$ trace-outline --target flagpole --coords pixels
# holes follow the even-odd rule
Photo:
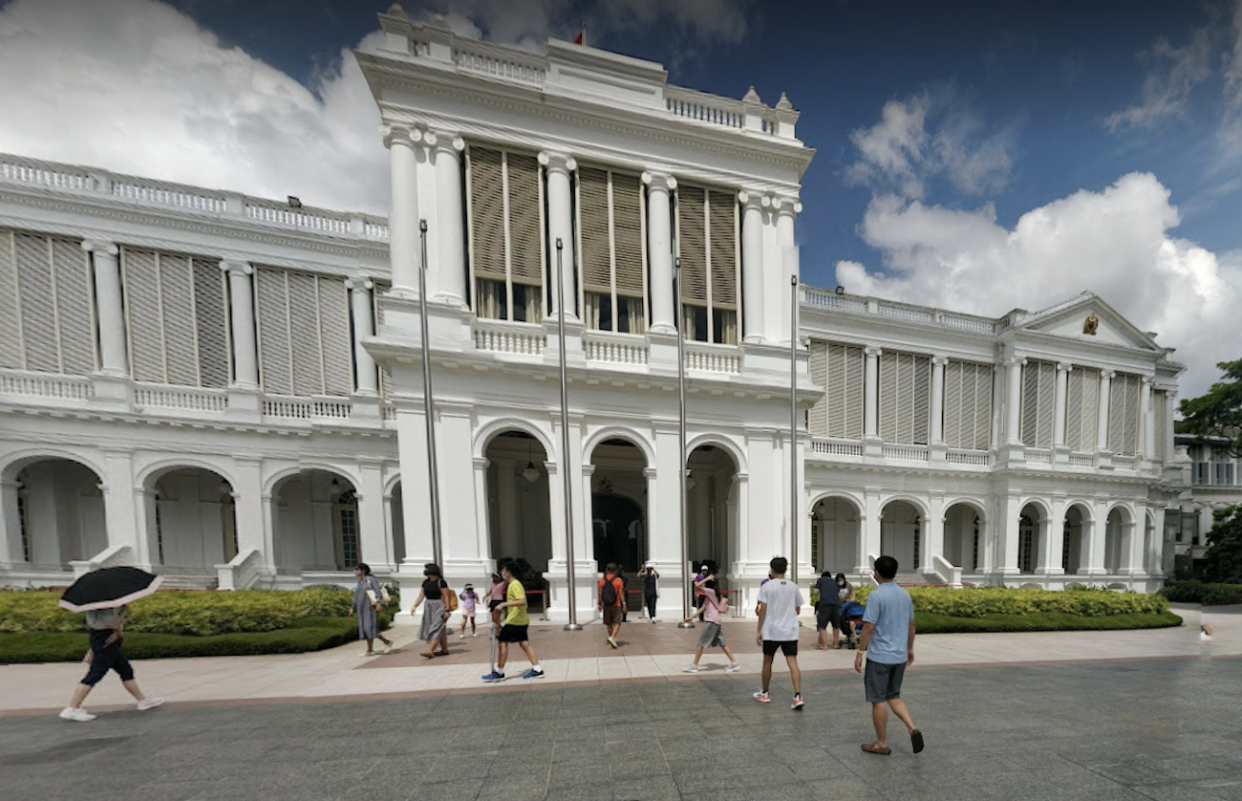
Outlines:
[[[561,431],[562,435],[560,469],[562,475],[564,500],[564,518],[566,534],[568,609],[568,623],[562,628],[566,631],[579,631],[583,627],[577,622],[576,605],[575,557],[573,535],[572,492],[572,477],[570,469],[570,444],[568,410],[564,285],[563,280],[563,242],[559,236],[556,240],[556,265],[559,359],[561,415]]]
[[[432,559],[443,571],[442,552],[440,502],[438,488],[438,473],[429,342],[429,328],[426,309],[427,227],[426,219],[421,219],[419,224],[421,253],[421,260],[419,272],[419,299],[422,367],[424,384],[424,411],[426,426],[430,500],[429,509],[431,521],[432,549]]]
[[[678,350],[679,414],[679,445],[680,461],[678,474],[679,496],[679,516],[680,526],[683,615],[678,627],[684,629],[694,628],[694,623],[690,621],[691,613],[690,597],[693,590],[690,580],[686,483],[687,475],[686,394],[684,340],[684,314],[682,310],[682,286],[680,270],[680,257],[674,259],[675,307],[675,316]]]
[[[797,360],[796,356],[798,311],[798,279],[796,275],[790,275],[791,293],[790,362],[790,481],[790,526],[791,548],[790,580],[796,585],[798,572],[798,533],[799,509],[797,444]]]

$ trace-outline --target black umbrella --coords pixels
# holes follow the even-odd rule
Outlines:
[[[79,578],[63,594],[58,605],[72,612],[78,612],[119,607],[155,592],[162,581],[161,577],[134,567],[120,566],[103,568],[86,574]]]

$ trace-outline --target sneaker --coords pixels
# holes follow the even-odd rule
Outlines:
[[[476,630],[472,635],[472,637],[477,638],[479,635]]]
[[[794,697],[791,707],[792,711],[802,711],[804,706],[803,698],[799,695]]]
[[[459,639],[463,639],[463,641],[466,637],[466,634],[463,632],[459,634]]]
[[[79,722],[87,722],[96,719],[95,715],[88,713],[85,709],[68,707],[59,712],[59,717],[62,719]]]
[[[137,705],[137,709],[143,711],[156,708],[164,704],[164,699],[149,697],[141,701]]]
[[[505,680],[505,674],[504,674],[494,670],[492,672],[482,677],[482,680],[486,682],[497,682]]]
[[[753,699],[759,702],[764,703],[770,703],[770,697],[769,692],[765,691],[760,691],[752,694]]]
[[[613,649],[618,649],[618,644],[614,638],[610,636],[607,639],[607,641]]]
[[[740,671],[741,667],[740,663],[735,662],[726,667],[724,672],[729,673],[734,673]]]
[[[545,677],[545,673],[541,670],[537,671],[532,668],[524,674],[522,676],[523,679],[536,679]]]
[[[383,649],[382,654],[387,655],[391,653],[393,647],[393,643],[387,643]]]
[[[682,667],[682,671],[688,673],[697,673],[701,670],[697,665],[691,664],[687,664]]]

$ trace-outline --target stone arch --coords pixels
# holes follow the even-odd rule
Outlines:
[[[865,507],[865,503],[863,499],[851,491],[847,490],[825,490],[813,496],[808,508],[809,512],[813,513],[816,505],[822,501],[832,498],[838,498],[846,500],[852,503],[860,516],[864,513]]]
[[[731,439],[716,433],[708,433],[695,436],[687,440],[686,449],[687,458],[696,450],[704,446],[711,446],[719,448],[729,454],[733,461],[736,473],[740,475],[749,473],[744,449]]]
[[[238,485],[229,468],[231,464],[228,460],[190,456],[163,458],[150,463],[138,470],[136,474],[136,484],[150,491],[165,474],[184,469],[198,469],[215,473],[228,482],[236,493]]]
[[[395,472],[394,474],[386,478],[383,485],[383,492],[386,497],[390,497],[397,489],[401,484],[402,476],[400,472]]]
[[[943,545],[944,556],[951,564],[962,568],[965,573],[977,572],[985,566],[986,534],[989,522],[985,503],[970,497],[956,497],[945,501]]]
[[[1019,511],[1018,521],[1007,521],[1007,525],[1014,525],[1018,527],[1017,553],[1010,557],[1010,566],[1016,566],[1021,574],[1031,575],[1038,571],[1045,571],[1048,567],[1045,560],[1051,516],[1050,506],[1043,499],[1036,497],[1023,499]]]
[[[700,435],[687,443],[685,467],[689,475],[685,478],[687,503],[688,557],[695,562],[716,564],[719,578],[723,577],[724,588],[728,588],[729,574],[725,573],[726,565],[730,570],[740,545],[740,533],[743,527],[739,521],[738,498],[738,479],[744,472],[744,462],[735,442],[718,435]]]
[[[655,449],[648,439],[636,430],[620,426],[605,426],[591,434],[584,443],[583,450],[584,463],[590,463],[592,455],[597,447],[610,439],[618,439],[625,440],[639,449],[642,453],[648,467],[654,467],[656,463]]]
[[[138,471],[138,483],[144,490],[143,507],[136,512],[145,516],[149,553],[157,571],[177,574],[186,586],[210,586],[216,575],[214,567],[231,561],[239,551],[235,498],[238,488],[230,475],[212,461],[191,457],[182,459],[163,459]]]
[[[913,573],[924,567],[921,562],[921,554],[928,518],[928,511],[925,503],[913,496],[895,495],[883,500],[880,509],[880,555],[887,555],[896,559],[900,573]]]
[[[486,458],[486,453],[493,440],[498,436],[508,431],[516,431],[529,435],[537,440],[544,449],[548,461],[559,462],[555,455],[558,451],[554,444],[550,433],[537,424],[525,419],[513,417],[506,417],[493,420],[480,427],[475,433],[472,454],[473,458]]]
[[[963,505],[972,509],[980,519],[980,521],[986,523],[989,518],[986,503],[970,496],[957,496],[950,498],[946,498],[944,504],[944,508],[946,512],[953,507],[959,505]]]
[[[349,467],[338,464],[323,462],[300,462],[297,464],[277,471],[266,478],[264,482],[264,496],[269,497],[273,496],[279,485],[291,478],[303,473],[318,471],[332,473],[347,480],[356,491],[361,485],[361,479]]]
[[[1136,522],[1136,516],[1135,511],[1132,505],[1128,503],[1119,501],[1112,504],[1108,507],[1104,515],[1105,521],[1115,511],[1119,512],[1119,518],[1123,524],[1130,524]]]
[[[527,424],[514,425],[511,419],[501,425],[493,425],[480,439],[486,464],[486,494],[484,498],[489,558],[498,561],[512,559],[537,574],[546,573],[554,556],[553,527],[556,520],[551,503],[553,491],[561,486],[560,466],[541,433]],[[549,464],[556,464],[556,472],[550,472]],[[587,558],[588,554],[575,555],[579,558]]]
[[[50,447],[23,450],[7,456],[0,471],[0,512],[12,535],[8,553],[0,553],[0,558],[17,563],[25,563],[52,571],[69,571],[70,562],[91,559],[110,545],[106,521],[105,475],[94,459],[83,457],[77,449]],[[113,502],[125,502],[123,492],[131,488],[124,485],[113,498]]]
[[[338,465],[315,463],[301,463],[274,473],[266,483],[266,495],[272,522],[273,561],[279,574],[299,574],[306,571],[333,573],[350,569],[360,556],[361,538],[358,502],[359,480],[349,469]]]
[[[1084,523],[1095,523],[1095,518],[1093,510],[1094,506],[1091,502],[1082,499],[1068,501],[1065,507],[1065,513],[1068,514],[1071,509],[1078,509]]]
[[[619,427],[606,427],[588,439],[583,456],[584,466],[590,477],[590,542],[597,569],[602,572],[608,563],[616,563],[632,577],[649,557],[650,545],[648,538],[650,512],[647,495],[648,483],[647,470],[654,467],[654,453],[638,433]]]
[[[865,505],[848,491],[830,491],[819,493],[810,505],[811,527],[811,552],[809,560],[817,573],[827,570],[837,573],[853,573],[858,565],[859,552]]]
[[[1132,540],[1136,535],[1136,517],[1132,506],[1123,502],[1118,502],[1109,506],[1100,525],[1104,525],[1104,568],[1107,574],[1114,575],[1134,567],[1131,563],[1131,555],[1133,551]]]
[[[42,461],[59,459],[78,463],[96,473],[102,484],[106,474],[100,462],[88,455],[87,449],[72,449],[55,446],[26,449],[9,454],[0,460],[0,480],[8,482],[15,480],[18,474],[30,465]]]
[[[1036,496],[1031,496],[1021,500],[1020,509],[1024,510],[1029,507],[1035,507],[1040,512],[1040,520],[1045,522],[1052,519],[1051,507],[1048,502]]]
[[[930,513],[926,502],[916,496],[907,494],[896,494],[883,498],[880,503],[880,513],[882,517],[886,507],[893,503],[900,502],[906,503],[914,507],[921,518],[925,519],[929,517]]]
[[[1059,556],[1062,568],[1067,575],[1088,573],[1087,557],[1090,552],[1090,540],[1095,523],[1091,504],[1083,500],[1070,501],[1066,506],[1061,520],[1053,522],[1062,526],[1062,552]]]

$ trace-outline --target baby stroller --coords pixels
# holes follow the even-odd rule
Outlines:
[[[856,601],[847,601],[842,606],[841,614],[844,630],[849,648],[856,649],[863,627],[863,618],[865,611],[864,605]]]

